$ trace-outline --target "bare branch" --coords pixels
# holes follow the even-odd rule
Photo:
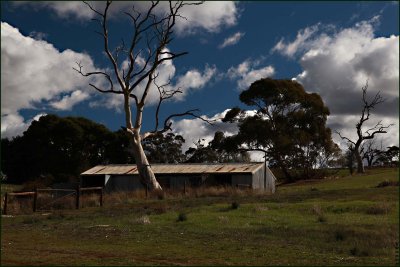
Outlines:
[[[88,2],[84,1],[82,2],[87,5],[91,10],[97,14],[97,15],[102,16],[103,14],[93,8]]]
[[[156,134],[158,134],[166,132],[173,129],[171,127],[173,122],[169,121],[173,118],[180,117],[189,116],[200,119],[201,120],[209,124],[209,125],[213,125],[214,122],[218,120],[214,119],[216,120],[211,120],[203,118],[203,117],[196,114],[194,113],[200,111],[197,109],[192,109],[194,110],[189,110],[185,112],[176,114],[173,114],[167,117],[164,122],[164,128],[160,130],[156,131],[147,132],[142,135],[142,140],[143,140],[151,136],[153,136]]]
[[[159,114],[162,102],[173,97],[175,95],[182,92],[179,88],[175,90],[165,90],[165,87],[170,85],[171,81],[171,79],[169,78],[167,83],[160,85],[157,84],[156,79],[157,78],[159,74],[157,73],[153,82],[157,88],[159,92],[159,101],[156,109],[155,116],[155,127],[154,131],[155,133],[158,129],[159,123]]]
[[[355,145],[355,142],[354,142],[348,138],[344,136],[342,136],[340,132],[336,131],[334,132],[339,135],[341,139],[345,140],[350,143],[354,145]]]
[[[110,88],[107,90],[98,88],[97,86],[91,83],[89,85],[91,86],[98,91],[102,93],[110,93],[121,94],[124,92],[120,91],[115,91],[114,88],[112,80],[109,74],[106,73],[101,71],[97,71],[93,72],[83,73],[82,68],[83,70],[83,65],[79,62],[80,63],[76,62],[76,65],[77,63],[79,69],[73,67],[73,69],[83,76],[86,77],[88,77],[94,75],[100,75],[105,76],[110,84]]]

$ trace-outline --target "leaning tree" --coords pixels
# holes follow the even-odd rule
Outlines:
[[[372,127],[365,130],[363,127],[365,122],[369,120],[371,115],[371,111],[378,105],[385,101],[380,94],[380,92],[376,93],[376,94],[371,101],[367,101],[367,97],[368,81],[365,86],[362,87],[362,97],[363,107],[361,113],[360,119],[356,124],[356,131],[357,135],[356,139],[351,140],[349,137],[343,136],[340,132],[336,131],[337,134],[344,140],[351,144],[353,148],[351,151],[356,159],[357,163],[357,173],[363,173],[365,172],[364,168],[361,148],[364,141],[373,139],[377,134],[387,133],[387,129],[394,124],[390,124],[384,127],[381,120]]]
[[[95,20],[101,25],[101,30],[97,32],[102,38],[105,53],[111,65],[111,71],[100,71],[84,72],[81,62],[74,69],[83,76],[101,76],[107,80],[109,87],[103,88],[94,83],[88,84],[100,93],[122,95],[125,116],[125,125],[124,129],[131,138],[131,146],[138,169],[139,174],[142,182],[148,185],[150,189],[162,189],[156,179],[142,146],[142,140],[171,130],[172,119],[176,117],[191,116],[207,121],[196,114],[196,109],[168,116],[162,124],[159,120],[160,105],[167,100],[182,92],[180,88],[172,88],[169,81],[163,84],[157,83],[158,70],[161,65],[187,54],[187,52],[173,52],[168,47],[173,39],[173,30],[179,18],[185,18],[179,13],[185,5],[197,5],[201,3],[185,3],[181,1],[173,2],[143,2],[139,4],[139,8],[132,4],[132,9],[124,13],[131,21],[131,40],[126,44],[123,39],[121,44],[114,49],[110,47],[108,25],[109,12],[113,1],[107,1],[103,10],[99,10],[89,3],[84,2],[96,15]],[[159,97],[155,115],[155,125],[153,131],[142,132],[143,114],[151,90],[158,90]],[[126,68],[120,66],[122,56],[124,60]],[[149,5],[143,12],[143,5]]]

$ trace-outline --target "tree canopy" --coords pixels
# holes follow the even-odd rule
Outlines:
[[[287,180],[291,181],[300,177],[305,178],[310,178],[316,175],[315,169],[338,151],[338,146],[332,141],[330,128],[326,127],[326,122],[329,111],[319,95],[315,93],[307,93],[302,85],[292,80],[278,80],[266,78],[255,82],[246,90],[241,93],[239,99],[246,105],[256,109],[255,115],[250,115],[238,107],[231,109],[226,115],[223,121],[228,122],[238,122],[239,131],[237,135],[228,138],[230,144],[235,144],[238,149],[263,151],[272,166],[280,167]]]
[[[89,167],[106,161],[107,154],[114,137],[112,133],[107,128],[102,125],[81,117],[69,117],[63,118],[53,115],[42,116],[38,121],[33,121],[29,128],[22,135],[10,140],[6,139],[2,139],[2,170],[7,174],[9,181],[18,183],[31,180],[44,175],[51,175],[55,177],[56,181],[67,181],[77,177],[83,171]]]

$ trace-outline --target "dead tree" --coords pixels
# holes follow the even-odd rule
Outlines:
[[[362,160],[363,159],[367,160],[368,167],[371,167],[374,161],[378,156],[381,152],[381,150],[377,149],[377,148],[375,144],[375,140],[373,139],[371,139],[367,141],[361,146],[360,152],[362,156]]]
[[[394,124],[390,124],[386,126],[382,125],[382,121],[380,121],[370,128],[366,130],[363,129],[363,124],[370,119],[371,111],[379,104],[385,101],[381,96],[379,91],[370,102],[367,98],[368,81],[362,89],[362,96],[363,106],[360,118],[356,125],[357,139],[354,141],[342,135],[340,132],[336,131],[336,132],[342,139],[347,141],[349,144],[353,145],[353,152],[357,162],[357,173],[363,173],[365,172],[363,164],[363,160],[360,152],[361,146],[365,140],[370,140],[374,138],[376,134],[387,133],[387,129]]]
[[[96,32],[100,35],[104,44],[104,51],[112,67],[109,72],[105,71],[84,72],[82,64],[78,63],[75,69],[78,73],[86,77],[95,76],[101,76],[107,80],[110,88],[101,88],[93,83],[88,84],[99,92],[106,94],[117,94],[122,96],[125,116],[125,124],[123,128],[131,137],[131,144],[141,181],[151,189],[162,189],[157,181],[145,154],[141,142],[148,137],[171,130],[172,118],[187,116],[193,116],[209,123],[211,122],[197,115],[198,110],[194,109],[177,114],[173,114],[167,117],[162,125],[159,121],[159,115],[161,104],[166,100],[181,92],[180,89],[170,88],[169,83],[159,86],[156,81],[159,74],[158,69],[160,65],[187,54],[187,52],[172,52],[167,47],[173,39],[173,30],[178,18],[186,19],[180,15],[179,11],[186,5],[197,5],[201,3],[165,2],[161,4],[167,6],[163,13],[156,9],[161,6],[159,1],[153,2],[147,2],[149,6],[145,12],[138,10],[133,4],[131,10],[123,13],[131,19],[132,36],[127,46],[123,39],[121,44],[113,50],[109,45],[108,16],[112,1],[107,1],[103,11],[96,10],[91,4],[84,2],[96,15],[95,20],[101,25],[101,30]],[[143,113],[150,90],[158,90],[159,94],[159,100],[156,112],[154,130],[142,133]],[[120,67],[120,59],[122,55],[127,63],[127,68]],[[136,117],[132,118],[132,106]]]

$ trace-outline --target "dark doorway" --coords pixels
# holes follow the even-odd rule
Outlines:
[[[104,187],[105,177],[104,175],[94,175],[92,176],[81,176],[81,184],[80,182],[81,187]]]
[[[206,180],[205,183],[210,186],[230,185],[232,184],[232,178],[231,174],[212,174],[214,175],[209,175]]]

